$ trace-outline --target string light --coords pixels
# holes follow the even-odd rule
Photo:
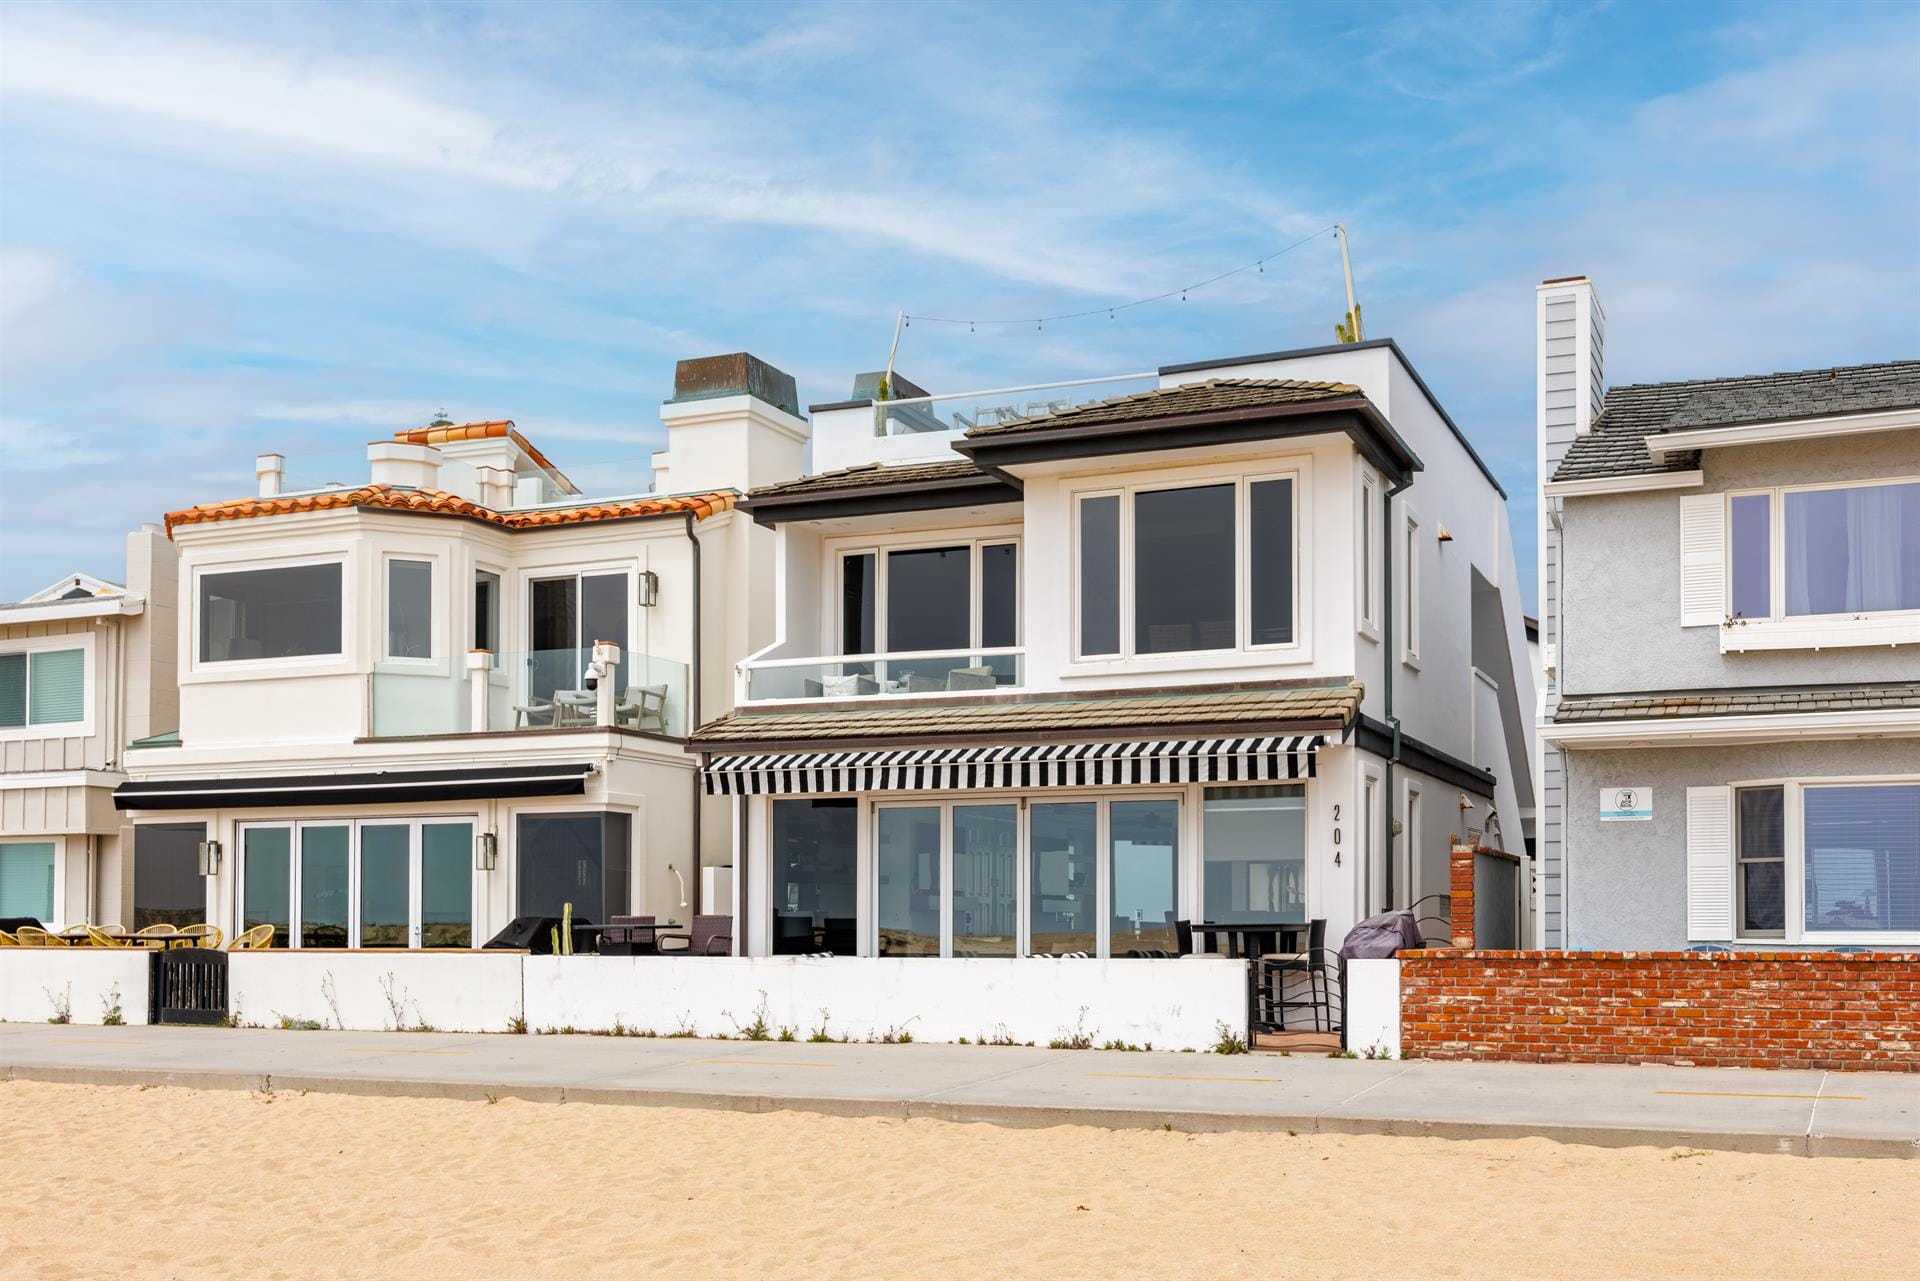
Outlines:
[[[908,327],[914,319],[936,324],[966,325],[970,333],[976,333],[979,325],[997,326],[1023,325],[1031,320],[1042,333],[1046,323],[1078,319],[1095,316],[1104,310],[1111,321],[1117,319],[1118,312],[1169,299],[1177,295],[1185,303],[1188,294],[1249,270],[1264,276],[1265,264],[1304,245],[1333,233],[1336,229],[1330,225],[1259,259],[1189,285],[1125,303],[1042,317],[982,319],[908,315],[903,318]]]

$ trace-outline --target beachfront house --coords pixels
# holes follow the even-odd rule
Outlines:
[[[128,740],[173,728],[177,712],[174,677],[174,552],[161,530],[147,526],[127,536],[125,585],[76,572],[17,603],[0,605],[0,920],[29,918],[44,924],[130,919],[138,899],[167,899],[176,888],[149,880],[136,884],[133,865],[124,855],[128,838],[112,801],[113,788],[125,778],[123,751]]]
[[[280,455],[260,456],[256,495],[187,507],[166,517],[178,557],[178,732],[133,743],[115,801],[131,831],[132,921],[189,916],[233,934],[265,924],[286,948],[477,948],[517,916],[650,914],[684,924],[708,896],[727,899],[728,810],[699,796],[688,729],[731,705],[731,662],[772,636],[759,586],[771,577],[772,537],[733,510],[744,488],[800,474],[808,432],[789,377],[745,354],[680,363],[654,492],[618,487],[643,470],[637,454],[600,466],[612,496],[592,496],[509,420],[404,428],[368,446],[368,483],[292,488]],[[144,899],[147,884],[168,887],[165,902]]]
[[[738,664],[734,706],[694,731],[707,789],[735,805],[738,935],[747,954],[895,958],[1087,957],[1125,989],[1128,959],[1180,955],[1205,924],[1323,922],[1329,943],[1369,913],[1426,902],[1422,915],[1446,920],[1449,835],[1475,831],[1484,846],[1511,854],[1504,930],[1517,939],[1524,926],[1533,696],[1504,491],[1391,340],[1169,366],[1147,374],[963,395],[927,395],[899,375],[862,377],[849,401],[814,406],[812,474],[754,490],[737,507],[776,535],[776,639]]]
[[[1537,288],[1544,670],[1542,852],[1547,946],[1589,949],[1868,947],[1920,943],[1920,360],[1603,388],[1604,316],[1588,279],[1549,280]]]

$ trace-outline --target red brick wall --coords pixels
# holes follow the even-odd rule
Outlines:
[[[1555,952],[1434,950],[1401,954],[1402,1054],[1410,1058],[1622,1063],[1647,1062],[1716,1066],[1920,1071],[1920,953],[1746,952]]]
[[[1474,947],[1476,938],[1474,884],[1476,862],[1474,848],[1455,845],[1451,848],[1449,868],[1451,943],[1454,949],[1470,950]]]

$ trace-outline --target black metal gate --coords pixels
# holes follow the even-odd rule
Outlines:
[[[158,1024],[193,1024],[216,1025],[225,1021],[228,1013],[228,957],[224,951],[198,948],[177,948],[157,951],[151,957],[149,1021]]]

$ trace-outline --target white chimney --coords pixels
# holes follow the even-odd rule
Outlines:
[[[1537,289],[1537,341],[1538,423],[1549,475],[1575,436],[1587,433],[1599,412],[1604,391],[1604,316],[1591,282],[1583,276],[1545,281]]]
[[[480,466],[475,469],[479,480],[479,503],[490,510],[500,511],[513,505],[515,475],[510,469],[491,466]]]
[[[256,456],[257,494],[261,497],[273,497],[283,493],[285,473],[285,456],[275,453],[267,453]]]
[[[437,488],[440,454],[434,446],[388,440],[371,442],[367,448],[374,483],[414,489]]]

